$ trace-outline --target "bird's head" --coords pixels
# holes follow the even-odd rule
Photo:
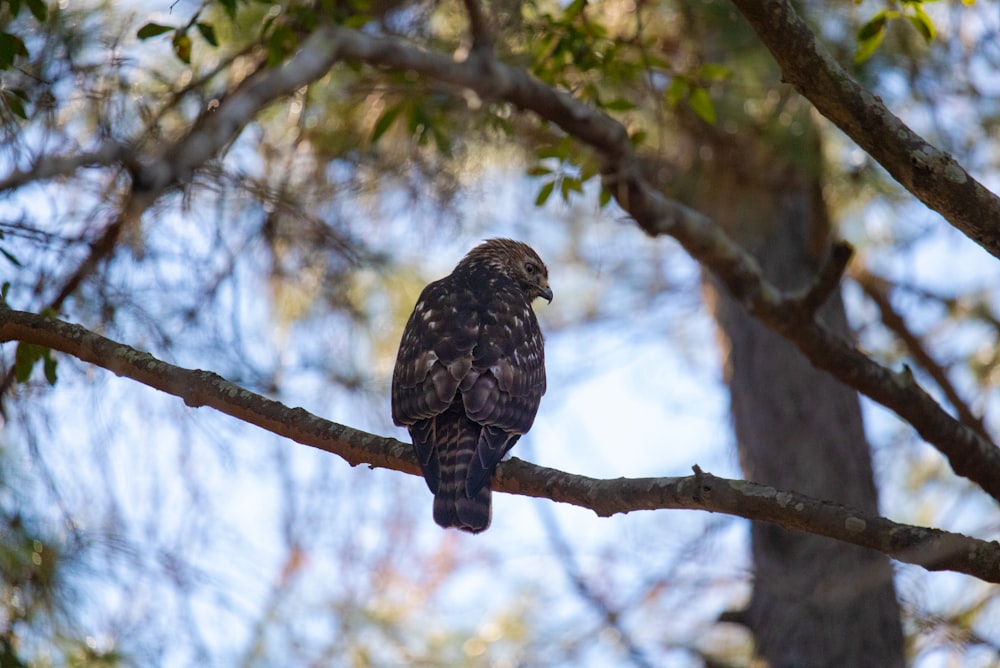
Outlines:
[[[531,301],[539,297],[545,298],[550,304],[554,295],[549,283],[547,267],[532,248],[523,242],[501,238],[495,238],[488,240],[471,250],[463,262],[486,264],[498,269],[518,283]]]
[[[518,279],[532,301],[536,298],[543,297],[551,304],[554,296],[553,292],[549,284],[547,268],[531,248],[527,248],[532,257],[523,257],[516,269],[519,273]]]

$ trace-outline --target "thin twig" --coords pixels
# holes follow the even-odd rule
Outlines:
[[[479,53],[488,53],[492,51],[494,42],[492,32],[489,27],[489,23],[481,4],[476,0],[462,0],[469,18],[470,30],[472,37],[472,51]]]
[[[832,246],[823,264],[811,283],[799,294],[785,299],[788,307],[797,312],[804,319],[813,319],[818,309],[825,303],[838,287],[845,270],[853,254],[853,248],[848,242],[840,241]]]
[[[912,356],[917,365],[931,377],[955,410],[960,421],[975,430],[985,438],[991,438],[981,418],[975,414],[970,406],[963,398],[948,376],[946,370],[934,359],[918,335],[911,330],[902,315],[893,307],[888,294],[889,289],[887,281],[865,270],[859,270],[852,276],[868,297],[873,301],[880,311],[882,323],[900,339]]]
[[[549,505],[538,505],[538,513],[554,551],[563,567],[564,572],[581,599],[597,613],[603,625],[613,631],[619,644],[623,647],[630,660],[633,664],[642,668],[653,666],[645,651],[638,645],[622,621],[622,614],[608,603],[603,596],[594,589],[580,571],[572,552]]]
[[[62,156],[42,156],[27,169],[13,171],[0,181],[0,193],[20,188],[30,182],[48,180],[72,175],[83,167],[106,167],[123,162],[130,152],[127,145],[117,141],[109,140],[94,150]]]
[[[159,197],[186,182],[205,162],[218,156],[221,151],[264,106],[295,91],[324,74],[337,59],[336,44],[325,41],[325,35],[313,35],[303,46],[302,50],[278,68],[262,68],[245,79],[212,113],[203,115],[187,134],[163,149],[158,157],[143,162],[125,144],[109,143],[96,152],[74,158],[41,160],[30,173],[16,172],[1,182],[0,186],[16,187],[29,180],[66,175],[68,170],[91,164],[104,165],[116,160],[126,166],[132,177],[131,187],[125,194],[119,216],[108,225],[91,247],[91,252],[68,276],[46,308],[58,311],[63,304],[94,271],[111,257],[124,231],[138,224],[143,214]],[[0,398],[11,388],[14,373],[12,369],[0,382]]]

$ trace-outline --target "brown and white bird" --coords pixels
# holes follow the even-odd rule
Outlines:
[[[395,424],[407,427],[425,479],[434,496],[433,515],[439,525],[476,533],[486,530],[491,520],[491,475],[497,463],[531,427],[546,387],[543,337],[531,305],[538,296],[552,301],[547,268],[533,249],[522,242],[506,239],[490,239],[472,249],[448,276],[425,286],[403,332],[392,379],[392,414]]]

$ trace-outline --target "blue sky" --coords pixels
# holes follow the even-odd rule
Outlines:
[[[512,609],[556,638],[572,629],[588,642],[576,665],[602,666],[622,659],[621,647],[573,591],[539,514],[551,512],[585,579],[625,613],[624,624],[640,645],[670,666],[694,665],[686,644],[741,643],[740,634],[711,624],[720,611],[743,603],[749,588],[745,522],[695,512],[665,511],[602,519],[581,509],[503,494],[496,495],[494,527],[480,537],[443,532],[430,520],[431,497],[421,479],[393,472],[350,468],[340,459],[284,440],[99,370],[75,367],[63,358],[58,387],[39,390],[3,433],[29,472],[50,473],[63,507],[56,508],[40,474],[34,490],[60,522],[64,513],[105,541],[85,572],[84,623],[99,647],[112,642],[111,629],[134,624],[135,638],[146,639],[188,617],[183,632],[200,641],[163,649],[167,665],[189,665],[199,659],[200,643],[220,665],[231,664],[249,646],[276,591],[292,591],[282,608],[306,644],[328,643],[354,603],[402,609],[406,643],[431,643],[429,629],[445,623],[493,643],[513,626],[501,620]],[[358,200],[335,205],[359,235],[399,257],[427,280],[444,275],[471,246],[488,236],[514,236],[533,243],[548,262],[556,300],[536,307],[548,337],[549,388],[533,429],[512,454],[546,466],[597,477],[687,475],[695,462],[716,475],[739,477],[712,322],[700,304],[698,267],[669,239],[649,240],[613,208],[598,212],[594,191],[569,208],[554,197],[542,211],[532,205],[538,185],[515,170],[464,184],[460,220],[400,196],[371,207]],[[168,359],[188,367],[247,374],[246,367],[273,370],[281,382],[281,400],[351,426],[406,439],[389,421],[388,385],[392,359],[340,319],[315,312],[289,325],[269,301],[274,287],[260,278],[261,250],[239,244],[248,216],[218,225],[216,210],[200,201],[184,210],[177,199],[144,241],[150,262],[124,257],[111,269],[114,282],[142,297],[142,311],[129,311],[112,335],[136,347],[157,351],[159,327],[177,337]],[[878,202],[846,216],[843,229],[850,240],[887,242],[866,247],[862,261],[889,278],[944,291],[990,290],[1000,280],[996,261],[922,207]],[[939,455],[883,409],[864,403],[887,517],[995,537],[1000,531],[995,507],[951,478]],[[899,567],[900,591],[911,603],[943,615],[990,590],[963,576]],[[0,202],[3,217],[28,209],[65,234],[83,225],[81,196],[52,185]],[[233,282],[188,325],[173,310],[185,291],[234,259]],[[940,328],[939,349],[959,352],[996,342],[980,327]],[[939,313],[917,298],[903,298],[900,304],[919,329],[939,328]],[[329,370],[337,365],[368,370],[362,390],[343,390],[330,382]],[[457,557],[470,565],[436,590],[427,583],[428,574]],[[25,246],[15,247],[26,264],[58,268],[67,258]],[[846,302],[856,324],[872,319],[872,307],[849,285]],[[381,339],[398,340],[387,302],[373,301]],[[979,631],[999,644],[1000,610],[994,602],[982,616]],[[582,328],[566,327],[597,302],[609,318]],[[931,232],[901,253],[887,243],[913,228]],[[590,264],[566,262],[561,250],[575,234]],[[285,584],[289,539],[301,547],[302,563]],[[862,331],[862,344],[878,350],[887,338],[876,326]],[[944,666],[954,659],[943,652],[923,657],[919,668]],[[219,256],[203,231],[218,231],[230,254]],[[251,151],[236,150],[229,157],[252,172]],[[12,305],[31,308],[30,291],[13,291]],[[655,278],[667,287],[652,298],[640,287]],[[990,665],[987,654],[971,652],[964,665]],[[33,437],[45,467],[26,454]],[[930,484],[916,485],[916,471],[933,478]],[[224,344],[206,347],[202,331]]]

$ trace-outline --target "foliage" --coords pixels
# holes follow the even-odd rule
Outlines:
[[[72,606],[76,576],[87,557],[87,547],[79,535],[65,535],[53,530],[52,518],[45,517],[32,507],[31,500],[37,499],[35,486],[26,480],[29,472],[22,470],[11,451],[2,449],[0,455],[3,465],[0,483],[0,570],[3,574],[0,590],[0,665],[18,668],[62,661],[69,665],[122,665],[124,654],[113,648],[99,648],[93,639],[80,634],[73,621]]]
[[[858,47],[854,59],[856,63],[861,63],[869,59],[883,42],[887,30],[892,22],[903,19],[912,26],[923,39],[928,43],[935,39],[936,31],[933,21],[923,8],[923,0],[903,0],[900,4],[901,9],[885,9],[881,10],[871,17],[859,30],[857,34]]]
[[[238,93],[295,57],[318,27],[332,23],[459,58],[474,58],[464,3],[297,2],[221,0],[165,12],[7,0],[0,40],[3,176],[6,180],[0,235],[4,303],[38,312],[54,312],[186,366],[212,369],[240,385],[377,433],[386,433],[385,384],[401,325],[419,290],[478,238],[496,233],[533,236],[558,274],[555,305],[546,315],[556,379],[545,402],[571,404],[566,389],[611,366],[623,366],[658,405],[620,420],[627,435],[600,443],[573,421],[539,433],[539,459],[567,433],[570,447],[549,465],[570,469],[597,460],[595,475],[671,475],[691,464],[671,460],[675,428],[705,408],[700,389],[719,377],[710,328],[699,308],[699,268],[671,245],[644,243],[630,226],[603,224],[620,218],[599,154],[557,127],[498,99],[484,98],[400,69],[341,61],[316,80],[251,112],[210,157],[161,192],[145,193],[132,176],[178,157],[172,151]],[[350,656],[357,664],[497,662],[576,665],[642,661],[642,648],[682,661],[751,663],[746,635],[717,619],[744,599],[748,580],[741,529],[733,523],[659,513],[604,521],[565,512],[577,563],[552,546],[554,531],[534,529],[527,501],[504,498],[498,513],[524,511],[478,545],[423,531],[425,489],[409,476],[335,466],[330,457],[291,446],[113,381],[47,348],[25,343],[4,346],[6,438],[32,461],[32,475],[50,481],[38,504],[54,499],[91,531],[107,530],[126,547],[85,582],[109,598],[98,612],[72,597],[74,541],[32,519],[29,507],[0,507],[5,602],[0,662],[29,663],[43,634],[62,637],[65,661],[125,661],[112,647],[89,648],[82,636],[133,638],[145,662],[327,663]],[[727,3],[638,3],[536,1],[487,3],[493,50],[499,60],[621,122],[664,191],[681,201],[709,183],[703,167],[740,137],[758,138],[791,161],[813,117]],[[912,359],[914,338],[942,368],[915,366],[918,380],[936,388],[943,373],[995,431],[997,301],[989,283],[961,285],[912,269],[953,239],[844,136],[819,123],[827,157],[822,166],[799,163],[824,175],[823,195],[859,253],[848,282],[851,311],[864,346],[891,368]],[[995,111],[972,78],[995,54],[956,42],[956,29],[918,1],[875,7],[806,6],[879,95],[913,119],[931,118],[921,130],[979,173],[995,174]],[[908,429],[878,413],[873,425],[886,513],[902,520],[993,536],[992,506],[968,492]],[[997,596],[963,580],[935,599],[922,592],[943,587],[929,575],[903,568],[900,580],[915,660],[938,652],[991,651]],[[976,111],[974,123],[940,122],[937,97]],[[868,274],[889,281],[884,304],[860,296]],[[912,338],[890,328],[884,305],[896,305],[913,324]],[[725,417],[712,417],[706,442],[726,443]],[[732,467],[731,455],[707,449],[696,460]],[[982,261],[961,245],[955,273]],[[689,389],[678,369],[693,368],[701,381]],[[638,441],[633,470],[616,469]]]

